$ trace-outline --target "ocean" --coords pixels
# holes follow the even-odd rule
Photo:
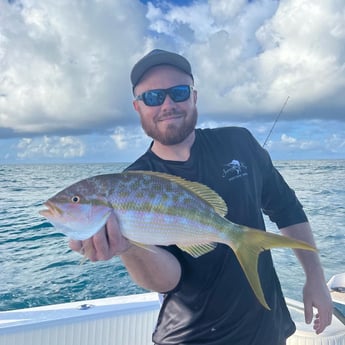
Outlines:
[[[67,238],[57,232],[38,212],[42,207],[42,202],[71,183],[86,177],[103,173],[121,172],[127,164],[109,164],[13,165],[0,165],[0,300],[0,311],[114,296],[133,294],[145,292],[131,281],[126,270],[117,256],[108,262],[87,262],[80,264],[81,256],[69,250]],[[325,273],[326,281],[334,275],[345,271],[345,160],[311,160],[309,161],[276,161],[275,165],[296,193],[302,203],[311,223]],[[284,293],[288,297],[301,300],[304,277],[303,271],[291,249],[274,249],[272,253]],[[275,225],[265,218],[268,231],[277,232]]]

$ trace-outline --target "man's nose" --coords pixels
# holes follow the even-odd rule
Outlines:
[[[169,94],[167,94],[165,98],[163,104],[162,102],[162,107],[167,107],[172,108],[170,107],[175,107],[175,103],[177,103],[173,101]]]

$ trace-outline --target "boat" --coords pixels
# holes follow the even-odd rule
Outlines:
[[[0,345],[139,345],[152,345],[151,338],[160,307],[158,293],[142,293],[142,294],[114,297],[52,305],[9,311],[0,312]],[[331,325],[320,335],[316,335],[311,326],[304,323],[303,303],[287,298],[285,299],[298,330],[287,341],[287,345],[345,345],[345,272],[332,277],[328,284],[335,306],[336,312]]]

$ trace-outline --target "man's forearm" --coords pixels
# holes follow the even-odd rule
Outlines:
[[[333,307],[331,298],[326,284],[323,270],[320,261],[318,253],[316,252],[295,249],[295,252],[306,274],[306,282],[304,286],[303,293],[305,320],[307,323],[311,323],[314,318],[314,329],[317,334],[323,332],[326,327],[331,324]],[[308,222],[298,224],[281,229],[282,233],[287,236],[304,241],[312,245],[316,245],[314,239],[311,229],[310,224]],[[313,307],[317,308],[317,312],[314,317]]]
[[[320,261],[318,253],[310,251],[296,249],[294,250],[296,255],[304,269],[307,279],[322,279],[324,282],[324,275],[322,267]],[[315,242],[309,222],[306,222],[283,228],[279,230],[285,235],[292,238],[304,241],[314,246],[316,246]]]
[[[124,253],[120,256],[131,277],[137,284],[146,289],[158,292],[164,292],[172,290],[179,282],[181,275],[181,266],[177,259],[169,252],[161,248],[152,245],[149,250],[133,245]]]

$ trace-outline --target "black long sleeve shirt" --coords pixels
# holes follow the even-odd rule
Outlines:
[[[285,339],[295,331],[295,326],[289,314],[273,264],[270,250],[260,254],[258,266],[259,275],[264,293],[271,310],[264,309],[254,295],[240,266],[232,250],[226,245],[218,244],[215,250],[196,259],[174,246],[164,247],[176,256],[182,266],[182,275],[179,283],[175,289],[166,293],[153,336],[154,344],[165,345],[201,344],[214,345],[279,345],[285,343]],[[127,169],[132,170],[146,170],[164,172],[207,185],[219,194],[225,201],[228,207],[227,218],[235,223],[265,230],[263,212],[280,228],[307,221],[304,211],[294,192],[274,167],[268,154],[245,128],[229,127],[226,128],[196,130],[196,137],[188,160],[184,162],[163,160],[154,154],[150,149]]]

